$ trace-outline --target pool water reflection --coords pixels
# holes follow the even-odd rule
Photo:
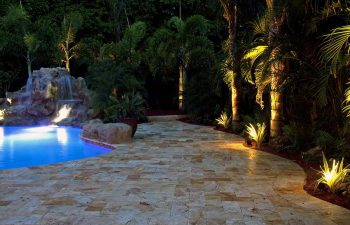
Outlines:
[[[103,147],[88,143],[80,139],[79,134],[80,136],[81,129],[69,127],[45,126],[43,127],[0,127],[0,170],[13,168],[42,165],[68,161],[73,160],[96,156],[110,152],[111,150]]]

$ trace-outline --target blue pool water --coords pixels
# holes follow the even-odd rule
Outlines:
[[[0,127],[0,170],[14,168],[49,164],[91,157],[110,152],[111,150],[106,148],[91,144],[81,140],[79,136],[82,129],[68,127],[46,126],[44,127]]]

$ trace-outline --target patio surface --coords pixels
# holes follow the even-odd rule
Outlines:
[[[192,224],[250,224],[315,224],[319,225],[342,224],[350,224],[350,211],[315,198],[307,194],[302,188],[305,176],[303,171],[299,166],[292,162],[274,155],[245,148],[240,144],[241,139],[236,136],[216,131],[209,127],[198,126],[174,121],[141,124],[132,143],[117,146],[117,151],[98,157],[46,166],[0,171],[0,224],[59,224],[66,225],[75,224],[79,225],[138,224],[177,224],[181,225]]]

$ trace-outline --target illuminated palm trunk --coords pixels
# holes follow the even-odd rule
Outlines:
[[[232,82],[231,83],[231,95],[232,113],[232,127],[235,131],[236,130],[239,128],[240,124],[239,104],[239,91],[240,89],[238,87],[238,79],[235,77],[234,77]]]
[[[278,137],[282,135],[283,115],[283,94],[280,88],[281,86],[281,77],[285,67],[284,63],[281,61],[277,61],[271,64],[271,83],[270,100],[271,108],[270,131],[270,135],[271,139]],[[277,54],[277,50],[271,53],[275,56]]]
[[[179,110],[182,110],[183,108],[183,99],[184,83],[184,70],[182,65],[180,65],[179,70],[179,92],[178,96],[179,106]]]
[[[283,94],[281,89],[282,81],[282,75],[285,69],[285,62],[281,60],[277,60],[272,63],[270,67],[271,77],[271,81],[270,102],[271,108],[270,131],[270,140],[273,144],[273,139],[274,139],[282,135],[283,117]],[[278,16],[273,17],[270,23],[269,45],[271,45],[272,40],[273,36],[280,34],[281,27],[285,20],[285,9],[282,14]],[[266,0],[267,5],[269,12],[273,12],[276,0]],[[279,53],[279,49],[275,48],[271,54],[271,58],[275,58]]]
[[[223,6],[224,12],[224,17],[228,23],[228,35],[229,33],[228,42],[229,46],[228,53],[229,61],[228,59],[230,69],[232,69],[235,75],[232,76],[230,84],[231,95],[232,125],[232,129],[236,131],[239,129],[240,125],[239,103],[240,95],[240,85],[239,83],[240,67],[234,63],[236,57],[235,48],[236,48],[235,43],[236,36],[237,30],[237,2],[235,1],[220,0],[221,5]]]

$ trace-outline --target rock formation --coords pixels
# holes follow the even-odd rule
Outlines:
[[[91,120],[83,126],[83,130],[81,134],[83,138],[84,137],[89,139],[93,139],[99,142],[102,142],[110,144],[118,144],[122,143],[129,142],[132,140],[132,130],[131,126],[128,125],[123,123],[111,123],[103,124],[103,122],[99,120]]]
[[[75,78],[71,76],[65,68],[42,68],[39,70],[33,71],[32,77],[28,80],[27,85],[17,92],[7,93],[6,99],[0,99],[0,109],[5,109],[5,118],[1,123],[4,125],[38,125],[49,124],[70,125],[79,126],[82,122],[91,118],[90,101],[89,91],[83,78]],[[69,109],[69,112],[64,115],[59,115],[63,108]]]

